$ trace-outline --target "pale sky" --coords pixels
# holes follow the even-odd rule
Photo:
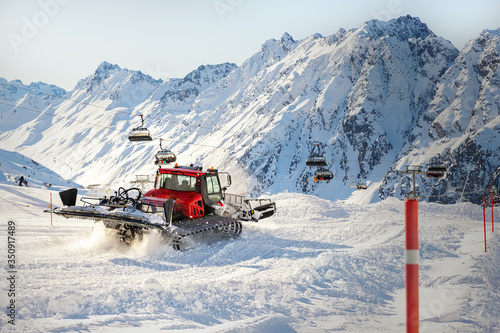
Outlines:
[[[286,31],[296,40],[318,33],[328,37],[342,28],[347,30],[361,26],[364,22],[374,19],[386,20],[409,14],[420,18],[434,33],[451,41],[458,49],[462,49],[467,40],[474,39],[483,29],[500,29],[500,0],[479,0],[471,1],[449,0],[442,1],[380,0],[347,1],[325,0],[134,0],[0,0],[0,76],[8,80],[19,79],[25,84],[41,81],[71,90],[79,80],[91,75],[103,60],[133,70],[140,70],[156,79],[182,77],[201,65],[232,62],[238,65],[257,52],[265,41],[272,38],[279,39]]]

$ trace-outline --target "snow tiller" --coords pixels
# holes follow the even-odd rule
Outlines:
[[[240,235],[242,231],[242,221],[256,221],[272,216],[276,210],[276,203],[269,199],[248,199],[243,196],[226,194],[225,190],[231,185],[231,175],[212,169],[203,171],[201,167],[177,167],[171,168],[159,168],[156,175],[155,188],[143,194],[139,188],[119,189],[114,196],[99,198],[82,197],[83,206],[76,206],[77,189],[70,189],[59,193],[64,207],[47,211],[69,218],[82,218],[101,222],[108,228],[115,230],[122,241],[129,243],[154,230],[158,231],[164,240],[172,245],[175,250],[183,250],[193,247],[197,242],[210,243]],[[221,187],[220,176],[225,180],[225,185]]]

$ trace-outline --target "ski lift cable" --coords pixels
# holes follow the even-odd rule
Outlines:
[[[98,105],[87,102],[69,98],[57,96],[57,95],[46,93],[35,90],[17,86],[15,85],[0,82],[0,85],[14,87],[14,88],[31,92],[78,103],[105,110],[130,115],[130,112],[128,112]],[[96,124],[72,118],[49,113],[20,106],[18,106],[0,101],[1,104],[38,113],[63,119],[71,120],[97,127],[112,129],[122,132],[128,132],[124,130],[119,130],[114,127],[100,124]],[[227,150],[239,151],[240,149],[199,144],[191,143],[185,143],[190,145],[196,145]],[[233,133],[238,136],[243,135],[247,136],[250,133],[219,129],[214,129],[216,131],[229,133]],[[167,121],[188,126],[181,121],[176,121],[169,118]],[[200,125],[194,125],[198,128],[202,128],[214,130],[212,127]],[[164,119],[153,117],[147,117],[152,120],[164,121]],[[285,155],[280,154],[279,157],[285,157],[294,158],[297,156]],[[180,143],[184,143],[186,142],[164,139],[165,140]],[[358,160],[342,160],[349,162],[358,162]],[[129,110],[134,110],[131,108],[125,108]]]
[[[44,110],[42,111],[29,108],[21,106],[18,106],[0,101],[0,105],[1,104],[14,107],[14,109],[21,109],[33,112],[40,113],[41,115],[45,115],[58,118],[70,120],[90,125],[96,127],[100,127],[117,130],[122,132],[126,132],[127,131],[121,130],[119,130],[114,127],[105,125],[92,123],[87,121],[80,120],[68,117],[58,115],[51,113],[49,113]]]
[[[65,119],[74,121],[82,123],[95,127],[100,127],[104,128],[113,129],[120,132],[128,133],[128,131],[118,129],[114,127],[100,124],[97,124],[72,118],[58,115],[50,113],[44,111],[36,110],[22,106],[18,106],[0,101],[0,104],[2,104],[16,108],[38,113],[43,115]],[[211,148],[229,150],[236,151],[243,150],[229,147],[224,147],[197,143],[181,141],[170,139],[161,138],[162,140],[180,144],[193,145]]]
[[[55,113],[49,113],[45,110],[41,111],[30,108],[19,106],[1,101],[0,100],[0,104],[10,106],[14,108],[21,109],[37,113],[44,115],[58,118],[63,119],[70,120],[89,125],[93,127],[99,127],[103,128],[112,129],[119,132],[128,133],[129,131],[121,129],[117,129],[116,127],[106,125],[98,124],[73,118],[54,114]],[[170,139],[161,138],[162,140],[167,141],[174,143],[199,146],[217,149],[220,149],[234,151],[240,151],[244,148],[236,149],[238,148],[225,147],[189,142]],[[278,156],[281,157],[295,158],[297,156],[279,154]],[[255,152],[254,154],[268,155],[268,153],[263,153]],[[346,160],[349,161],[358,161],[356,160]]]
[[[354,185],[357,185],[358,183],[362,183],[362,182],[366,184],[366,181],[361,181],[361,179],[366,180],[365,178],[361,178],[356,176],[350,175],[352,176],[347,176],[347,180],[351,180],[356,179],[359,181],[356,183],[353,182]],[[278,179],[273,182],[295,182],[298,180],[288,179],[290,178],[286,179]],[[375,174],[370,174],[371,176],[376,178],[379,177],[383,177],[387,175],[387,173],[373,173]],[[337,177],[332,179],[329,181],[344,181],[344,177],[343,176],[340,178]]]
[[[63,97],[48,93],[46,93],[31,89],[17,86],[12,84],[0,82],[0,85],[14,87],[14,88],[27,91],[52,97],[86,105],[93,107],[102,109],[106,111],[111,111],[119,113],[123,113],[131,116],[130,112],[128,112],[94,104],[87,102],[69,98]],[[87,122],[78,120],[71,118],[48,113],[41,111],[31,109],[2,102],[0,102],[2,104],[31,111],[45,114],[50,115],[64,119],[77,121],[83,123],[89,124],[93,126],[97,126],[111,129],[114,127],[103,125],[98,124],[94,124]],[[220,132],[232,133],[239,136],[243,135],[246,136],[250,135],[250,133],[242,132],[238,132],[229,130],[219,129],[215,129],[215,131]],[[170,119],[166,120],[173,123],[181,124],[185,126],[190,126],[181,121],[177,121]],[[213,127],[205,126],[199,124],[197,125],[193,125],[197,128],[203,128],[207,129],[214,130]],[[148,116],[149,120],[166,121],[160,118]],[[196,144],[198,145],[207,147],[218,148],[218,147],[208,145]],[[278,156],[285,157],[294,158],[297,156],[283,155]],[[232,150],[240,150],[223,147],[219,149]],[[352,162],[356,162],[359,160],[342,160],[345,161]],[[123,130],[119,130],[115,128],[117,131],[127,132]],[[132,111],[132,108],[124,108]]]
[[[0,82],[0,85],[13,87],[14,88],[31,92],[48,96],[69,101],[86,105],[102,109],[106,111],[111,111],[125,114],[130,115],[130,112],[128,112],[98,105],[87,102],[69,98],[58,96],[54,94],[46,93],[39,91],[27,88],[17,86],[12,84]],[[27,110],[57,117],[64,119],[77,121],[83,123],[101,127],[106,128],[112,129],[113,127],[104,125],[100,125],[94,124],[87,122],[53,114],[46,113],[42,111],[35,110],[2,102],[0,102],[2,104],[11,106]],[[238,134],[239,136],[242,134],[246,136],[250,134],[249,133],[220,129],[216,129],[215,131]],[[223,147],[219,147],[207,145],[189,143],[187,144],[197,145],[214,148],[229,150],[239,150]],[[212,127],[204,126],[199,124],[196,128],[203,128],[207,129],[214,130]],[[177,121],[169,119],[170,122],[190,126],[185,124],[181,121]],[[163,121],[165,120],[160,118],[154,117],[149,117],[152,120]],[[294,158],[296,156],[284,155],[278,155],[284,157]],[[346,161],[358,161],[356,160],[343,160]],[[131,108],[125,108],[129,110],[134,110]],[[319,151],[319,145],[318,148]]]
[[[9,106],[16,108],[38,113],[43,115],[60,118],[74,121],[86,124],[95,127],[99,127],[111,129],[121,132],[128,133],[128,131],[119,129],[115,127],[99,124],[97,124],[68,117],[62,116],[47,112],[33,109],[21,106],[17,106],[13,104],[7,103],[0,101],[0,105],[1,104]],[[162,138],[162,140],[177,143],[189,145],[193,145],[212,148],[217,149],[231,150],[235,151],[242,150],[234,148],[225,147],[195,143],[175,140]]]
[[[106,110],[113,110],[107,107],[102,106],[79,100],[64,97],[58,96],[54,94],[46,93],[39,91],[22,87],[17,86],[15,85],[3,83],[0,82],[0,85],[8,86],[13,87],[17,89],[23,90],[52,97],[65,100],[70,101],[77,103],[83,104],[94,107],[99,108]],[[116,112],[126,113],[125,111],[119,110],[114,110]],[[128,109],[132,110],[133,109],[127,108]]]
[[[93,107],[120,113],[124,113],[130,116],[130,113],[122,110],[113,109],[83,101],[59,96],[30,89],[10,84],[0,82],[0,85],[14,87],[14,88],[48,96],[73,102],[82,104]],[[116,130],[120,132],[128,132],[124,130],[120,130],[115,127],[99,124],[97,124],[68,117],[58,115],[46,112],[46,110],[42,111],[32,109],[0,101],[0,104],[6,105],[12,107],[38,113],[49,116],[75,121],[93,126],[94,127],[99,127]],[[231,148],[188,142],[160,138],[160,140],[169,141],[175,143],[189,145],[193,145],[217,149],[221,149],[235,151],[240,151],[244,149]],[[217,129],[214,131],[219,131],[241,135],[241,134],[248,135],[245,131],[244,133],[227,130]],[[464,194],[479,194],[484,193],[484,191],[478,192],[464,192],[463,190],[460,196],[460,202],[462,199]],[[183,122],[170,119],[168,121],[188,126]],[[204,128],[214,130],[212,127],[198,125],[197,128]],[[297,156],[283,155],[277,155],[283,157],[295,158]],[[163,121],[163,119],[152,117],[149,119]],[[274,182],[286,182],[289,180],[277,180]],[[431,195],[430,197],[440,197],[445,195]],[[320,153],[320,148],[318,143],[318,156]],[[342,180],[337,178],[332,180]],[[134,110],[131,108],[127,108],[125,109]],[[350,160],[342,160],[345,161],[352,161]]]
[[[90,125],[95,127],[99,127],[111,129],[121,132],[129,132],[124,130],[120,130],[114,127],[109,126],[100,124],[96,124],[89,122],[62,116],[56,115],[52,113],[48,113],[44,111],[35,110],[27,107],[18,106],[0,101],[0,105],[1,104],[9,106],[16,108],[38,113],[42,115],[45,115],[74,121]],[[174,143],[199,146],[217,149],[221,149],[235,151],[239,151],[244,150],[229,147],[225,147],[210,145],[195,143],[162,138],[159,140],[169,141]],[[489,191],[473,191],[469,192],[462,192],[461,195],[480,194],[489,193]],[[281,180],[275,180],[275,182],[291,182],[292,180],[279,179]],[[328,181],[339,181],[344,180],[339,178],[335,178]],[[430,195],[429,197],[441,197],[447,195]],[[284,157],[294,157],[296,156],[282,155],[277,155]],[[347,177],[350,179],[359,178],[354,176]],[[377,175],[383,176],[386,175],[381,173]],[[372,176],[376,176],[373,173]]]
[[[44,95],[60,99],[82,104],[93,107],[101,109],[105,111],[112,111],[118,113],[122,113],[131,116],[131,112],[129,112],[119,109],[102,106],[79,100],[58,96],[54,94],[47,93],[23,87],[20,87],[12,84],[0,82],[0,85],[7,86],[26,91]],[[251,134],[248,132],[239,132],[230,130],[218,129],[214,131],[221,132],[231,133],[239,136],[243,135],[248,136]],[[170,122],[183,125],[187,127],[190,126],[181,121],[177,121],[170,119],[166,121]],[[164,121],[166,120],[161,118],[150,116],[148,116],[148,119],[154,121]],[[202,128],[212,130],[215,128],[207,126],[192,124],[197,128]],[[59,117],[65,119],[72,120],[72,118],[54,115],[54,116]],[[132,111],[134,108],[123,108],[123,109]],[[296,156],[279,155],[285,157],[290,157],[292,158]],[[113,127],[100,125],[102,127],[111,128]],[[275,138],[268,138],[271,140],[280,140]],[[356,160],[346,160],[349,161],[358,161]],[[9,104],[2,103],[2,104],[9,105]],[[38,112],[34,110],[30,111]]]
[[[54,94],[46,93],[35,90],[14,85],[0,82],[0,86],[1,85],[13,87],[17,89],[23,90],[56,98],[69,101],[86,105],[93,107],[102,109],[105,111],[111,111],[119,113],[123,113],[130,116],[131,112],[126,111],[102,106],[79,100],[58,96]],[[219,129],[215,130],[224,132],[237,134],[241,134],[240,132],[232,131],[230,130]],[[155,121],[164,121],[164,119],[155,117],[148,116],[149,119]],[[177,121],[169,119],[168,121],[179,124],[184,124],[182,125],[188,126],[181,121]],[[199,125],[198,128],[204,128],[208,129],[213,130],[213,127]],[[132,111],[134,108],[125,108],[123,109]]]

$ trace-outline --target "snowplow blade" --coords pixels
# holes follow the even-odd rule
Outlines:
[[[270,217],[271,216],[276,212],[276,203],[272,201],[269,199],[247,199],[247,203],[250,208],[250,211],[254,217],[254,218],[258,220]]]
[[[228,205],[237,209],[237,213],[233,216],[244,221],[252,221],[257,222],[262,219],[267,218],[275,214],[276,210],[276,203],[270,199],[248,199],[242,195],[228,194],[226,193],[225,197],[225,201]]]

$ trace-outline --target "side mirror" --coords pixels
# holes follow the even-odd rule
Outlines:
[[[220,172],[218,175],[219,180],[221,188],[224,190],[228,188],[231,184],[231,177],[229,173],[225,172]]]

